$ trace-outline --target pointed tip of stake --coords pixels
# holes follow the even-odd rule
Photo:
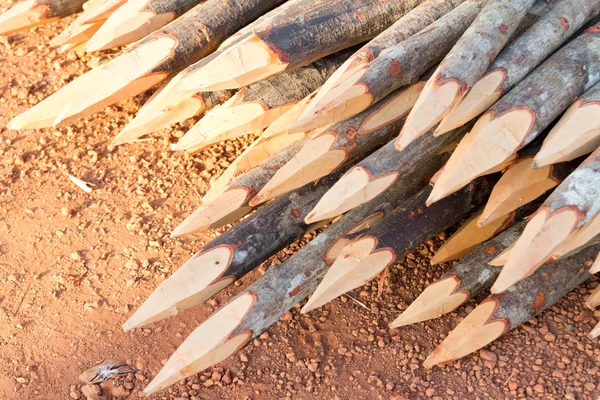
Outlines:
[[[8,10],[0,15],[0,35],[6,35],[21,31],[28,29],[57,20],[60,17],[45,18],[48,8],[45,4],[38,4],[38,0],[28,0],[19,2]]]
[[[600,321],[590,332],[588,335],[591,339],[594,339],[599,337],[600,335]]]
[[[252,338],[252,332],[248,331],[236,332],[236,330],[243,321],[244,317],[250,312],[256,300],[253,294],[246,292],[236,298],[211,316],[190,334],[169,359],[162,369],[144,390],[144,394],[148,396],[173,384],[187,377],[209,368],[222,361],[242,348]]]

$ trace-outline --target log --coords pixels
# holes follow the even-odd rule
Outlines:
[[[92,52],[111,49],[135,42],[168,24],[188,11],[203,0],[130,0],[109,17],[102,27],[86,45],[86,52]]]
[[[558,186],[533,216],[511,252],[502,272],[492,288],[495,293],[502,292],[519,281],[529,276],[551,257],[561,256],[581,247],[600,234],[600,209],[598,199],[600,195],[600,148],[586,160]]]
[[[373,227],[345,247],[325,276],[317,289],[301,311],[305,313],[321,306],[343,294],[364,284],[372,279],[386,268],[398,262],[417,246],[475,210],[484,202],[492,187],[492,180],[487,178],[475,181],[470,185],[441,203],[426,207],[425,201],[431,190],[430,186],[425,188],[398,207]]]
[[[327,175],[339,168],[346,165],[351,165],[393,138],[398,132],[425,83],[420,81],[404,90],[395,91],[383,100],[348,120],[334,124],[319,134],[312,137],[296,155],[280,169],[252,200],[250,204],[255,206]]]
[[[129,47],[117,57],[74,80],[52,95],[9,122],[9,129],[30,129],[48,127],[63,122],[67,123],[90,114],[116,102],[138,94],[164,81],[187,65],[209,54],[228,36],[253,19],[280,3],[283,0],[244,0],[233,3],[228,0],[207,0],[176,20]]]
[[[14,6],[0,15],[0,35],[7,35],[59,20],[60,19],[72,15],[81,11],[85,0],[26,0],[18,3]]]
[[[78,16],[77,20],[82,24],[93,24],[93,23],[106,21],[118,8],[126,2],[126,0],[95,0],[92,6],[85,8],[83,12]]]
[[[587,91],[572,104],[547,136],[539,153],[535,156],[534,163],[535,168],[558,163],[570,161],[592,152],[600,146],[600,83],[597,83]]]
[[[445,26],[438,23],[434,25],[438,30],[433,33],[424,35],[419,39],[414,38],[407,44],[402,43],[460,5],[465,0],[429,0],[422,3],[397,21],[390,27],[366,44],[338,69],[334,75],[328,80],[291,130],[296,131],[303,131],[342,121],[364,110],[396,89],[418,78],[427,68],[420,70],[434,59],[440,60],[445,53],[443,47],[452,41],[452,38],[446,38],[427,52],[418,52],[419,57],[407,66],[410,70],[405,72],[403,68],[408,54],[415,56],[411,46],[421,46],[427,49],[427,44],[439,39],[436,35],[446,29],[457,32],[466,21],[463,31],[467,28],[469,19],[468,11],[475,13],[482,7],[471,1],[461,7],[462,11],[456,9],[452,16],[445,16],[444,22],[454,24],[459,21],[458,26]],[[384,76],[379,79],[386,79],[397,85],[385,93],[378,91],[386,90],[386,83],[378,84],[376,75],[370,71],[379,64],[379,71]],[[374,88],[377,92],[370,91],[369,82],[360,78],[369,75],[375,79]],[[385,61],[377,64],[378,57],[384,57]],[[396,68],[389,68],[392,61]]]
[[[443,171],[429,201],[433,202],[458,189],[474,178],[485,174],[510,158],[518,151],[530,143],[583,92],[600,80],[600,23],[588,29],[549,58],[481,116],[471,131],[461,142]]]
[[[208,368],[235,353],[251,340],[267,330],[295,305],[307,297],[317,286],[322,277],[338,255],[345,237],[349,235],[358,235],[384,216],[423,187],[426,177],[436,171],[428,164],[405,179],[401,179],[381,196],[377,200],[366,203],[343,216],[282,264],[270,266],[266,273],[203,323],[180,346],[145,390],[146,395],[153,393],[179,380]],[[235,323],[223,325],[225,321],[231,322],[231,317]],[[202,347],[195,344],[203,343]]]
[[[347,49],[318,60],[307,66],[296,69],[250,85],[239,90],[233,97],[220,107],[214,109],[206,114],[176,145],[172,146],[172,150],[183,150],[192,153],[202,150],[214,144],[241,136],[260,133],[279,117],[289,110],[298,102],[319,88],[333,73],[354,51]]]
[[[396,144],[400,150],[418,137],[424,134],[446,116],[453,107],[461,101],[474,84],[484,73],[490,64],[502,49],[527,13],[535,0],[489,0],[475,20],[446,56],[426,86],[417,103],[409,115]]]
[[[442,134],[463,125],[483,113],[526,76],[581,28],[587,22],[600,13],[600,0],[559,0],[551,11],[499,54],[481,78],[473,86],[462,101],[442,120],[435,134]]]
[[[464,319],[458,325],[430,355],[424,363],[425,368],[431,368],[436,365],[443,364],[459,359],[482,348],[516,327],[539,314],[554,304],[573,289],[585,281],[591,276],[587,270],[586,265],[590,264],[600,249],[598,246],[593,248],[589,248],[569,258],[548,263],[535,274],[512,287],[502,294],[491,295]]]
[[[561,182],[581,163],[580,159],[572,162],[546,166],[539,168],[534,168],[534,158],[541,145],[541,140],[524,148],[519,154],[517,159],[506,170],[494,188],[479,221],[480,226],[485,225],[510,212],[539,198],[550,190],[554,188]]]
[[[422,163],[429,162],[429,158],[433,158],[441,167],[449,156],[449,151],[439,157],[433,157],[443,151],[451,143],[465,134],[469,130],[461,128],[445,137],[435,138],[431,135],[420,139],[404,150],[399,152],[395,147],[394,141],[390,141],[384,146],[352,167],[323,197],[307,217],[307,222],[313,223],[337,216],[384,193],[395,181],[401,178],[406,174],[419,168]]]
[[[386,1],[370,0],[300,0],[293,9],[293,14],[288,13],[280,14],[273,19],[270,25],[256,30],[250,35],[229,48],[220,56],[201,68],[186,76],[185,89],[190,92],[240,88],[283,72],[308,64],[328,55],[371,39],[391,25],[399,18],[419,4],[423,0],[390,0]]]
[[[265,206],[206,245],[158,287],[123,326],[126,331],[176,314],[180,311],[203,303],[211,297],[258,266],[270,257],[300,238],[311,229],[310,225],[304,223],[303,218],[322,193],[335,182],[335,174],[322,180],[315,185],[311,184],[278,199]]]
[[[236,178],[223,190],[218,194],[214,194],[212,198],[205,198],[202,206],[190,215],[173,230],[171,237],[176,237],[194,232],[198,232],[210,229],[214,229],[232,223],[252,211],[252,207],[248,205],[253,196],[266,184],[276,171],[294,156],[302,147],[307,138],[297,141],[278,153],[270,157],[254,168]]]
[[[484,226],[480,226],[478,223],[483,212],[483,208],[473,215],[439,248],[435,255],[430,261],[432,265],[456,259],[460,259],[467,255],[481,243],[493,238],[507,229],[536,211],[538,207],[542,204],[544,198],[539,198],[516,209],[491,221]]]
[[[402,314],[390,324],[390,328],[396,328],[440,317],[455,310],[470,299],[475,297],[490,287],[500,272],[500,268],[488,264],[493,258],[505,250],[516,240],[523,230],[526,222],[519,222],[497,236],[486,242],[481,244],[434,283],[427,287]]]
[[[593,310],[594,309],[600,305],[600,284],[599,284],[586,299],[585,302],[586,307],[587,307]]]

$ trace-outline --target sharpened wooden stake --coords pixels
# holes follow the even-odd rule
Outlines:
[[[510,212],[538,198],[559,184],[578,166],[579,162],[564,163],[533,169],[534,157],[540,146],[528,146],[514,163],[510,165],[494,188],[478,223],[483,226]]]
[[[409,115],[396,143],[398,149],[402,149],[417,138],[425,133],[443,119],[464,97],[473,85],[484,73],[488,67],[504,46],[532,5],[535,0],[489,0],[475,20],[446,56],[436,71],[430,79],[412,111]]]
[[[60,34],[51,40],[49,44],[55,47],[59,47],[67,45],[78,45],[85,44],[103,24],[103,21],[87,24],[81,24],[76,20]]]
[[[86,46],[86,51],[91,52],[111,49],[131,43],[141,39],[171,22],[198,4],[202,0],[129,0],[111,15]]]
[[[328,55],[371,39],[391,25],[399,18],[420,3],[423,0],[393,0],[384,2],[371,0],[299,0],[290,13],[281,13],[274,18],[268,26],[253,31],[250,35],[229,48],[211,62],[185,77],[185,90],[192,92],[240,88],[309,63]]]
[[[557,49],[583,26],[588,21],[600,13],[600,1],[578,0],[562,0],[557,2],[551,10],[516,40],[500,52],[482,77],[473,86],[462,101],[442,120],[435,133],[439,135],[463,125],[483,113]]]
[[[335,174],[322,180],[316,185],[308,185],[263,207],[252,215],[207,244],[195,255],[159,286],[124,325],[126,330],[142,326],[175,314],[182,310],[201,304],[220,291],[255,268],[277,252],[303,236],[311,227],[302,221],[306,213],[324,191],[333,184]]]
[[[586,307],[591,308],[589,309],[594,309],[600,305],[600,283],[586,299],[585,302]],[[596,258],[597,261],[600,256],[600,255]]]
[[[600,233],[600,208],[597,201],[600,196],[600,149],[594,153],[568,177],[558,187],[544,203],[529,222],[522,235],[516,243],[502,272],[492,288],[493,293],[502,292],[519,281],[529,276],[545,262],[555,254],[557,248],[565,243],[569,243],[569,249],[559,252],[563,254],[582,246]],[[591,226],[592,230],[587,229],[584,235],[580,235],[583,230]]]
[[[7,35],[59,20],[60,19],[75,14],[81,10],[85,0],[28,0],[19,2],[7,11],[0,15],[0,35]]]
[[[390,328],[396,328],[432,319],[437,318],[456,309],[467,301],[490,287],[500,272],[500,268],[488,264],[489,261],[509,247],[518,237],[522,233],[525,223],[521,222],[514,225],[496,237],[480,245],[433,284],[427,287],[407,309],[396,319],[390,324]]]
[[[484,347],[504,334],[537,315],[554,304],[573,289],[585,281],[591,276],[587,271],[586,265],[590,264],[600,247],[596,246],[585,250],[566,259],[548,263],[535,274],[510,288],[503,294],[490,296],[465,318],[459,324],[430,355],[424,363],[425,368],[431,368],[436,365],[444,364],[461,358]]]
[[[77,78],[52,95],[9,122],[9,129],[27,129],[49,127],[63,122],[67,123],[102,109],[109,105],[140,93],[160,83],[190,63],[196,61],[214,50],[226,36],[234,32],[244,24],[281,2],[283,0],[244,0],[233,3],[228,0],[207,0],[167,26],[129,47],[117,57]],[[200,24],[212,29],[204,35],[189,35],[189,27]]]
[[[569,161],[592,152],[600,146],[600,83],[597,83],[574,102],[547,136],[541,149],[535,157],[534,162],[535,167],[541,167],[552,164]]]
[[[253,84],[240,90],[222,106],[214,109],[206,114],[177,144],[173,146],[173,150],[184,150],[190,153],[199,151],[219,142],[246,135],[260,133],[273,122],[288,111],[298,102],[319,88],[336,69],[352,54],[351,50],[343,50],[308,65]]]
[[[600,254],[599,254],[594,263],[590,269],[590,273],[595,274],[599,272],[600,272]]]
[[[343,165],[352,165],[358,159],[370,153],[377,147],[393,138],[401,127],[405,117],[412,107],[425,83],[420,82],[404,90],[399,90],[391,94],[382,101],[348,120],[337,123],[310,139],[304,146],[291,160],[275,173],[271,179],[252,200],[250,204],[255,206],[317,179],[327,175]]]
[[[402,204],[373,227],[344,248],[313,295],[302,309],[303,313],[316,309],[347,292],[364,284],[372,279],[386,268],[397,262],[413,249],[424,241],[466,216],[484,202],[492,186],[492,182],[486,178],[475,182],[443,203],[426,208],[425,201],[431,190],[430,185]]]
[[[358,163],[347,172],[323,197],[307,217],[307,222],[314,223],[321,220],[332,218],[343,213],[380,195],[398,179],[423,165],[434,163],[440,168],[447,159],[450,153],[445,151],[446,147],[467,132],[468,128],[461,128],[445,137],[435,138],[431,135],[425,135],[400,153],[396,148],[393,140]],[[437,155],[443,150],[443,154]]]
[[[79,15],[77,19],[81,25],[92,24],[98,22],[103,22],[107,20],[118,8],[124,4],[128,0],[95,0],[92,5],[88,7],[84,7],[84,11]]]
[[[364,46],[354,55],[331,77],[308,107],[295,125],[291,127],[291,131],[302,131],[345,120],[359,113],[397,89],[414,82],[430,67],[443,58],[462,33],[466,30],[483,6],[481,2],[457,0],[430,0],[422,3]]]
[[[446,165],[432,193],[429,203],[435,202],[458,189],[476,177],[486,174],[511,158],[515,156],[516,152],[530,143],[581,94],[600,79],[600,23],[590,28],[555,53],[486,112],[479,119],[469,134],[465,136]]]
[[[588,335],[591,339],[595,339],[599,337],[600,335],[600,321],[590,332]]]
[[[433,171],[423,167],[409,177],[400,180],[378,199],[361,206],[343,216],[282,264],[270,266],[266,273],[212,316],[192,333],[172,358],[173,362],[169,362],[146,390],[147,394],[161,389],[177,380],[202,371],[238,351],[245,342],[246,335],[240,338],[241,344],[228,342],[242,334],[250,334],[249,340],[257,337],[278,321],[288,311],[312,292],[341,250],[340,244],[347,237],[359,235],[405,200],[421,189],[423,182]],[[226,320],[228,325],[224,328],[221,322]],[[211,336],[206,342],[204,336]]]

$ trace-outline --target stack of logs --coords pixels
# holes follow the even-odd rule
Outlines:
[[[421,243],[465,219],[469,218],[432,259],[433,264],[461,258],[441,279],[426,289],[390,326],[394,328],[439,317],[489,289],[491,293],[443,341],[424,363],[428,368],[467,356],[549,307],[600,270],[600,4],[600,0],[88,0],[26,0],[0,16],[0,33],[8,34],[85,10],[51,44],[65,51],[98,51],[128,44],[114,59],[89,71],[8,123],[9,129],[37,129],[65,124],[163,84],[112,143],[120,146],[194,116],[204,115],[171,149],[194,154],[216,143],[248,135],[260,135],[205,193],[202,205],[173,230],[172,237],[217,228],[240,221],[201,249],[159,287],[123,326],[128,331],[200,304],[312,230],[327,227],[282,265],[276,265],[205,321],[184,342],[146,389],[149,394],[220,362],[266,330],[295,305],[314,293],[301,309],[306,313],[377,277]],[[599,288],[586,301],[592,309],[600,304]],[[600,335],[599,325],[589,335]]]

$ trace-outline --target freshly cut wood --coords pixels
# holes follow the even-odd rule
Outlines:
[[[378,199],[367,203],[347,213],[282,264],[270,266],[266,273],[213,315],[192,333],[169,360],[163,369],[145,390],[146,395],[155,392],[179,380],[208,368],[236,352],[249,341],[263,333],[295,305],[304,299],[314,290],[329,267],[337,257],[345,237],[359,234],[367,229],[377,220],[382,218],[405,200],[422,188],[424,180],[435,171],[423,167],[409,177],[400,180]],[[192,346],[191,343],[202,343],[202,346]]]
[[[312,223],[334,217],[375,198],[383,193],[400,178],[424,165],[434,163],[440,168],[450,155],[446,148],[449,144],[458,139],[467,132],[469,128],[461,128],[445,137],[435,138],[431,135],[426,135],[401,152],[396,149],[393,140],[358,163],[347,172],[323,197],[307,217],[307,222]],[[445,153],[436,156],[440,152]]]
[[[424,363],[425,368],[431,368],[436,365],[447,363],[461,358],[484,347],[504,334],[549,308],[573,289],[591,277],[585,266],[591,263],[596,253],[600,250],[600,245],[585,250],[566,259],[548,263],[536,273],[499,295],[492,295],[485,300],[463,320],[459,324],[430,355]]]
[[[588,21],[600,13],[600,0],[560,0],[554,5],[553,9],[515,41],[501,51],[484,74],[482,78],[477,81],[466,95],[442,121],[434,134],[439,135],[463,125],[483,113],[557,49],[583,26]]]
[[[88,7],[84,7],[84,11],[79,15],[77,19],[80,24],[93,24],[93,23],[106,21],[120,6],[124,4],[128,0],[94,0],[92,5]]]
[[[291,121],[295,121],[314,93],[302,100],[295,105],[271,124],[263,133],[236,158],[211,186],[203,198],[203,202],[210,202],[236,177],[252,169],[270,157],[276,154],[297,141],[314,134],[312,131],[296,133],[292,134],[287,131]]]
[[[57,36],[50,41],[49,44],[54,47],[58,47],[66,45],[78,45],[86,43],[104,23],[103,21],[87,24],[81,24],[77,19]]]
[[[537,199],[532,202],[526,203],[523,206],[516,209],[491,221],[484,226],[478,224],[483,212],[483,208],[468,219],[438,250],[435,255],[430,261],[432,265],[456,259],[462,258],[468,254],[481,243],[493,238],[507,229],[536,211],[539,206],[542,202],[542,199]]]
[[[587,91],[571,105],[559,121],[548,134],[540,151],[535,157],[534,162],[535,167],[540,167],[552,164],[569,161],[592,152],[600,146],[600,83],[596,83],[592,88]]]
[[[588,308],[593,309],[594,309],[600,305],[600,283],[596,288],[586,299],[585,304]]]
[[[600,254],[599,254],[594,263],[590,269],[590,273],[595,274],[599,272],[600,272]]]
[[[207,113],[176,145],[171,148],[175,150],[184,150],[190,153],[199,151],[219,142],[246,135],[260,133],[273,122],[288,111],[297,103],[320,87],[347,58],[352,54],[352,50],[344,50],[316,61],[307,66],[296,69],[250,85],[241,89],[223,105]]]
[[[417,103],[409,115],[396,143],[398,149],[402,149],[418,137],[424,134],[444,118],[464,97],[474,84],[483,74],[507,42],[533,4],[535,0],[489,0],[475,20],[446,56],[428,82]]]
[[[583,92],[600,80],[600,23],[590,28],[555,53],[481,116],[471,131],[461,142],[445,167],[433,191],[429,201],[434,202],[458,189],[476,177],[483,175],[496,168],[510,158],[515,156],[516,152],[530,143]]]
[[[382,101],[353,117],[345,121],[337,123],[326,129],[321,133],[312,137],[304,146],[289,162],[279,169],[271,179],[251,201],[251,205],[255,206],[327,175],[344,165],[351,165],[394,137],[402,126],[405,117],[412,107],[423,87],[425,82],[419,82],[404,90],[399,90],[391,94]]]
[[[445,29],[451,32],[460,30],[462,22],[465,30],[482,6],[470,1],[462,7],[462,11],[455,10],[451,16],[444,16],[465,0],[429,0],[422,3],[397,21],[390,27],[366,44],[347,61],[326,83],[291,130],[302,131],[317,128],[323,125],[342,121],[362,111],[396,89],[418,78],[437,57],[438,62],[448,50],[444,51],[444,44],[451,47],[452,37],[444,37],[438,44],[439,36]],[[431,25],[435,32],[426,32],[421,39],[413,39],[407,43],[402,43],[443,16],[446,24]],[[409,63],[402,62],[409,55],[418,58]],[[427,48],[426,52],[414,52],[414,46]],[[369,76],[375,80],[373,90],[369,86]],[[383,62],[376,63],[379,57],[385,58]],[[474,15],[469,19],[468,13],[470,9]],[[435,46],[429,48],[427,44],[434,42]],[[458,26],[448,26],[459,21]],[[377,71],[370,71],[378,66]],[[379,72],[379,77],[374,72]]]
[[[187,65],[211,53],[228,36],[253,19],[275,6],[284,0],[244,0],[233,3],[228,0],[207,0],[162,29],[151,34],[142,40],[129,47],[117,57],[74,80],[60,90],[9,122],[9,129],[24,129],[48,127],[64,122],[69,122],[92,113],[121,100],[138,94],[164,81]],[[195,34],[196,30],[204,31],[203,35]]]
[[[173,230],[170,237],[176,237],[194,232],[217,228],[236,221],[254,209],[247,204],[257,192],[266,184],[276,171],[294,156],[302,147],[308,137],[303,140],[297,141],[278,153],[270,157],[254,168],[236,178],[219,193],[205,198],[202,206],[190,215]]]
[[[502,292],[519,281],[529,276],[551,257],[555,256],[557,252],[562,255],[582,246],[600,234],[600,201],[600,148],[585,161],[559,185],[530,220],[522,235],[516,243],[502,272],[492,288],[495,293]]]
[[[562,163],[554,165],[550,165],[534,169],[534,157],[541,146],[531,144],[521,151],[518,159],[508,167],[494,188],[479,220],[481,226],[487,225],[501,216],[505,215],[538,198],[559,184],[579,165],[581,160],[577,160],[570,163]]]
[[[456,309],[470,299],[478,295],[489,288],[500,272],[500,268],[488,264],[492,259],[510,246],[519,236],[523,230],[526,222],[519,222],[492,239],[480,245],[433,284],[427,287],[403,313],[390,324],[390,328],[395,328],[437,318]]]
[[[265,206],[206,245],[195,255],[157,288],[123,326],[126,331],[176,314],[180,311],[202,303],[259,265],[277,252],[303,236],[311,227],[303,222],[303,218],[322,193],[334,183],[335,174],[322,180],[318,184],[306,186]]]
[[[276,15],[268,26],[255,30],[248,36],[229,48],[211,62],[185,76],[185,90],[192,92],[240,88],[278,74],[313,62],[328,55],[371,39],[391,25],[399,18],[419,4],[423,0],[299,0],[291,12]]]
[[[478,207],[484,202],[492,187],[491,179],[485,178],[476,181],[459,192],[439,203],[429,207],[425,207],[425,201],[431,190],[430,186],[425,188],[398,207],[373,227],[345,247],[325,276],[317,289],[302,310],[303,313],[316,309],[345,293],[364,284],[372,279],[386,268],[401,260],[409,252],[424,241],[435,235],[447,227],[455,223]]]
[[[599,337],[600,335],[600,321],[590,332],[588,335],[591,339],[594,339]]]
[[[204,0],[129,0],[111,15],[101,28],[88,43],[85,48],[87,52],[106,50],[132,43],[141,39],[171,22]]]
[[[85,0],[26,0],[18,3],[14,6],[0,15],[0,35],[6,35],[25,30],[38,26],[56,21],[64,17],[72,15],[81,11]]]

